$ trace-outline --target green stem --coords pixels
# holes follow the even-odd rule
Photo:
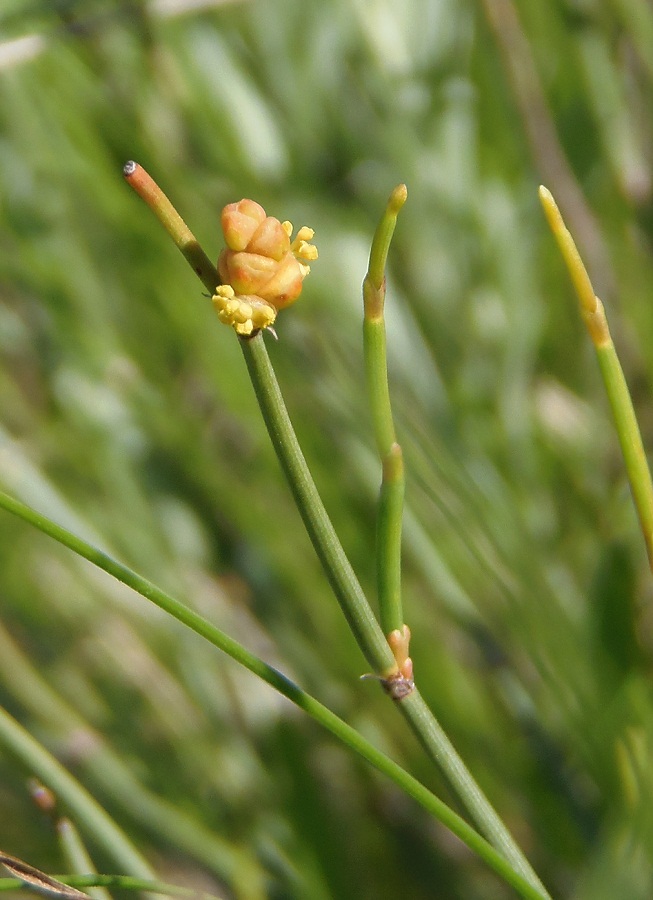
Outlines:
[[[382,631],[387,635],[394,631],[403,632],[404,624],[401,591],[401,543],[404,490],[404,471],[402,451],[396,439],[389,391],[384,310],[386,285],[385,274],[387,255],[399,212],[407,197],[406,187],[402,184],[393,191],[375,233],[372,245],[368,270],[363,283],[364,314],[363,333],[364,354],[368,389],[376,442],[382,466],[382,475],[376,533],[377,590]]]
[[[429,755],[445,774],[450,784],[454,785],[458,796],[465,808],[469,810],[481,831],[523,877],[545,897],[550,897],[542,883],[503,822],[465,766],[446,734],[417,689],[416,689],[397,705]]]
[[[384,213],[374,235],[370,256],[367,276],[377,291],[380,289],[385,279],[385,269],[389,248],[395,229],[397,217],[399,212],[407,200],[407,189],[405,184],[399,184],[391,193]]]
[[[390,400],[387,367],[386,335],[383,306],[383,296],[385,292],[385,282],[381,291],[373,288],[368,273],[363,284],[364,306],[363,339],[367,384],[377,449],[382,460],[396,440]]]
[[[566,227],[553,197],[547,188],[540,186],[539,194],[547,219],[567,267],[578,298],[582,316],[595,349],[612,412],[625,463],[627,473],[647,551],[650,567],[653,571],[653,484],[631,398],[612,338],[602,302],[595,294],[590,279],[571,234]]]
[[[309,471],[285,406],[262,336],[260,331],[254,338],[241,339],[240,343],[265,423],[303,521],[326,574],[354,635],[368,662],[376,673],[383,675],[392,671],[395,665],[393,656],[332,525]]]
[[[363,334],[367,379],[377,446],[382,461],[383,471],[377,526],[377,566],[379,601],[382,627],[386,635],[394,629],[403,630],[400,574],[401,570],[401,535],[404,489],[404,471],[401,448],[396,441],[388,381],[384,310],[386,289],[385,271],[388,252],[399,212],[408,197],[405,185],[399,185],[392,193],[375,233],[371,248],[368,272],[363,283],[364,313]],[[456,790],[465,808],[471,812],[480,829],[523,875],[544,891],[540,881],[496,812],[488,801],[456,752],[452,744],[418,692],[414,690],[401,700],[399,708],[431,757],[443,771]]]
[[[254,655],[207,620],[179,601],[110,556],[14,498],[0,491],[0,507],[24,520],[139,593],[262,679],[317,721],[347,746],[384,774],[425,809],[445,825],[522,896],[531,900],[541,900],[548,897],[545,891],[518,872],[508,860],[466,822],[418,781],[370,743],[354,729],[278,671]],[[105,839],[107,849],[115,855],[115,848],[124,837],[90,795],[17,723],[6,712],[0,711],[0,738],[47,784],[69,804],[79,819],[93,829],[98,840]],[[139,877],[151,877],[149,868],[127,844],[123,851],[134,853],[130,867],[135,874],[138,862],[145,869]]]
[[[376,552],[377,586],[381,627],[386,636],[395,631],[402,632],[404,624],[401,589],[401,557],[402,523],[404,500],[404,471],[402,451],[399,443],[393,443],[388,453],[382,460],[382,479],[377,516],[376,537]]]
[[[615,422],[618,437],[624,458],[625,466],[645,543],[651,568],[653,569],[653,483],[635,413],[625,377],[612,341],[596,348],[597,357]]]

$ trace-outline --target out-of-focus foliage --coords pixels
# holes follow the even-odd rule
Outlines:
[[[607,308],[648,446],[652,446],[652,203],[653,13],[647,0],[343,0],[210,3],[4,0],[0,19],[0,485],[106,549],[187,601],[300,682],[447,798],[447,791],[374,682],[357,680],[365,668],[304,534],[264,432],[236,339],[219,321],[185,261],[120,177],[123,162],[134,157],[158,179],[211,256],[220,252],[219,211],[224,204],[250,195],[274,215],[314,227],[320,252],[299,304],[280,316],[271,355],[302,445],[353,564],[371,595],[374,504],[379,480],[362,377],[360,287],[373,228],[391,187],[404,180],[410,189],[391,253],[388,308],[391,385],[408,472],[404,601],[419,684],[461,753],[556,896],[601,900],[649,898],[652,890],[651,581],[592,353],[536,198],[540,180],[555,193]],[[2,514],[0,518],[0,701],[69,766],[127,830],[164,876],[246,898],[504,898],[511,894],[418,809],[235,665],[61,548]],[[21,766],[0,749],[0,846],[53,872],[62,869],[50,826],[31,806]]]

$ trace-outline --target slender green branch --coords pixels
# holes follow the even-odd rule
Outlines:
[[[653,571],[653,483],[631,398],[621,365],[611,337],[603,305],[595,294],[588,274],[579,254],[572,236],[566,227],[553,197],[545,187],[540,186],[539,194],[547,219],[565,261],[578,297],[582,316],[595,349],[612,412],[640,525],[644,538],[650,566]]]
[[[368,271],[363,284],[364,310],[364,346],[367,376],[377,447],[382,461],[383,473],[377,524],[377,564],[379,599],[382,627],[389,639],[400,667],[408,654],[409,631],[404,624],[401,597],[401,532],[404,490],[404,472],[401,448],[396,440],[388,383],[385,320],[384,314],[386,287],[385,271],[388,252],[399,212],[408,197],[405,185],[399,185],[391,194],[373,238]],[[431,756],[455,787],[464,806],[471,812],[482,831],[525,877],[544,890],[537,876],[518,848],[506,827],[462,762],[446,734],[417,691],[413,689],[402,698],[400,710]],[[412,678],[412,663],[409,658],[403,665],[407,678]]]
[[[364,312],[363,339],[368,390],[377,446],[382,466],[382,475],[376,533],[376,557],[378,598],[382,631],[387,635],[396,632],[404,636],[404,624],[401,593],[401,540],[404,494],[404,469],[402,451],[396,440],[390,397],[387,370],[386,335],[384,312],[386,286],[385,271],[387,256],[398,214],[407,197],[406,185],[401,184],[392,193],[373,239],[368,270],[363,283]],[[400,669],[408,656],[408,633],[397,661]]]
[[[618,356],[612,342],[596,347],[597,358],[612,411],[628,476],[648,554],[650,564],[653,570],[653,488],[650,471],[630,393]]]
[[[343,743],[380,771],[447,827],[523,897],[532,900],[540,900],[549,896],[516,870],[510,862],[466,822],[416,779],[376,748],[353,728],[277,670],[260,659],[190,608],[146,579],[100,550],[14,498],[0,491],[0,508],[22,519],[125,584],[172,616],[263,680],[317,721]],[[121,833],[93,798],[7,713],[0,709],[0,740],[31,768],[58,794],[62,796],[78,816],[115,857],[117,846],[123,847]],[[130,867],[135,873],[139,862],[144,868],[141,877],[149,878],[149,866],[132,850],[133,855]],[[128,854],[132,848],[127,843],[122,852]]]
[[[386,262],[390,245],[395,229],[397,217],[399,212],[407,200],[407,189],[405,184],[400,184],[392,191],[385,210],[374,237],[371,251],[367,277],[377,291],[379,291],[385,279],[385,272]]]
[[[381,626],[386,637],[394,632],[404,633],[404,626],[401,587],[401,557],[402,523],[404,500],[404,470],[402,450],[399,444],[395,442],[382,460],[382,481],[380,491],[376,530],[376,553],[377,587]],[[406,640],[403,657],[408,657],[408,648]]]

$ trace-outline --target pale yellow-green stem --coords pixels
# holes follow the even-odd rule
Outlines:
[[[594,292],[590,279],[571,234],[566,227],[552,194],[543,186],[539,187],[539,196],[547,219],[565,261],[578,297],[582,316],[595,349],[612,412],[626,467],[627,474],[646,546],[650,566],[653,571],[653,484],[632,402],[622,368],[611,337],[603,305]]]

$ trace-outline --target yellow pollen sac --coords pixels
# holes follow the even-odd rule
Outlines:
[[[291,252],[298,258],[306,260],[316,260],[318,257],[318,251],[316,246],[310,243],[314,235],[314,230],[304,225],[298,232],[295,238],[291,243]]]
[[[240,336],[250,336],[253,332],[263,329],[272,325],[276,318],[276,311],[270,304],[258,297],[252,296],[243,297],[236,295],[231,285],[221,285],[216,288],[212,301],[220,319],[224,324],[231,325]]]
[[[302,226],[293,240],[292,238],[293,226],[290,221],[284,221],[281,226],[291,240],[290,251],[297,257],[308,260],[314,260],[318,258],[318,251],[316,246],[309,243],[313,238],[315,233],[314,230],[307,226]]]

